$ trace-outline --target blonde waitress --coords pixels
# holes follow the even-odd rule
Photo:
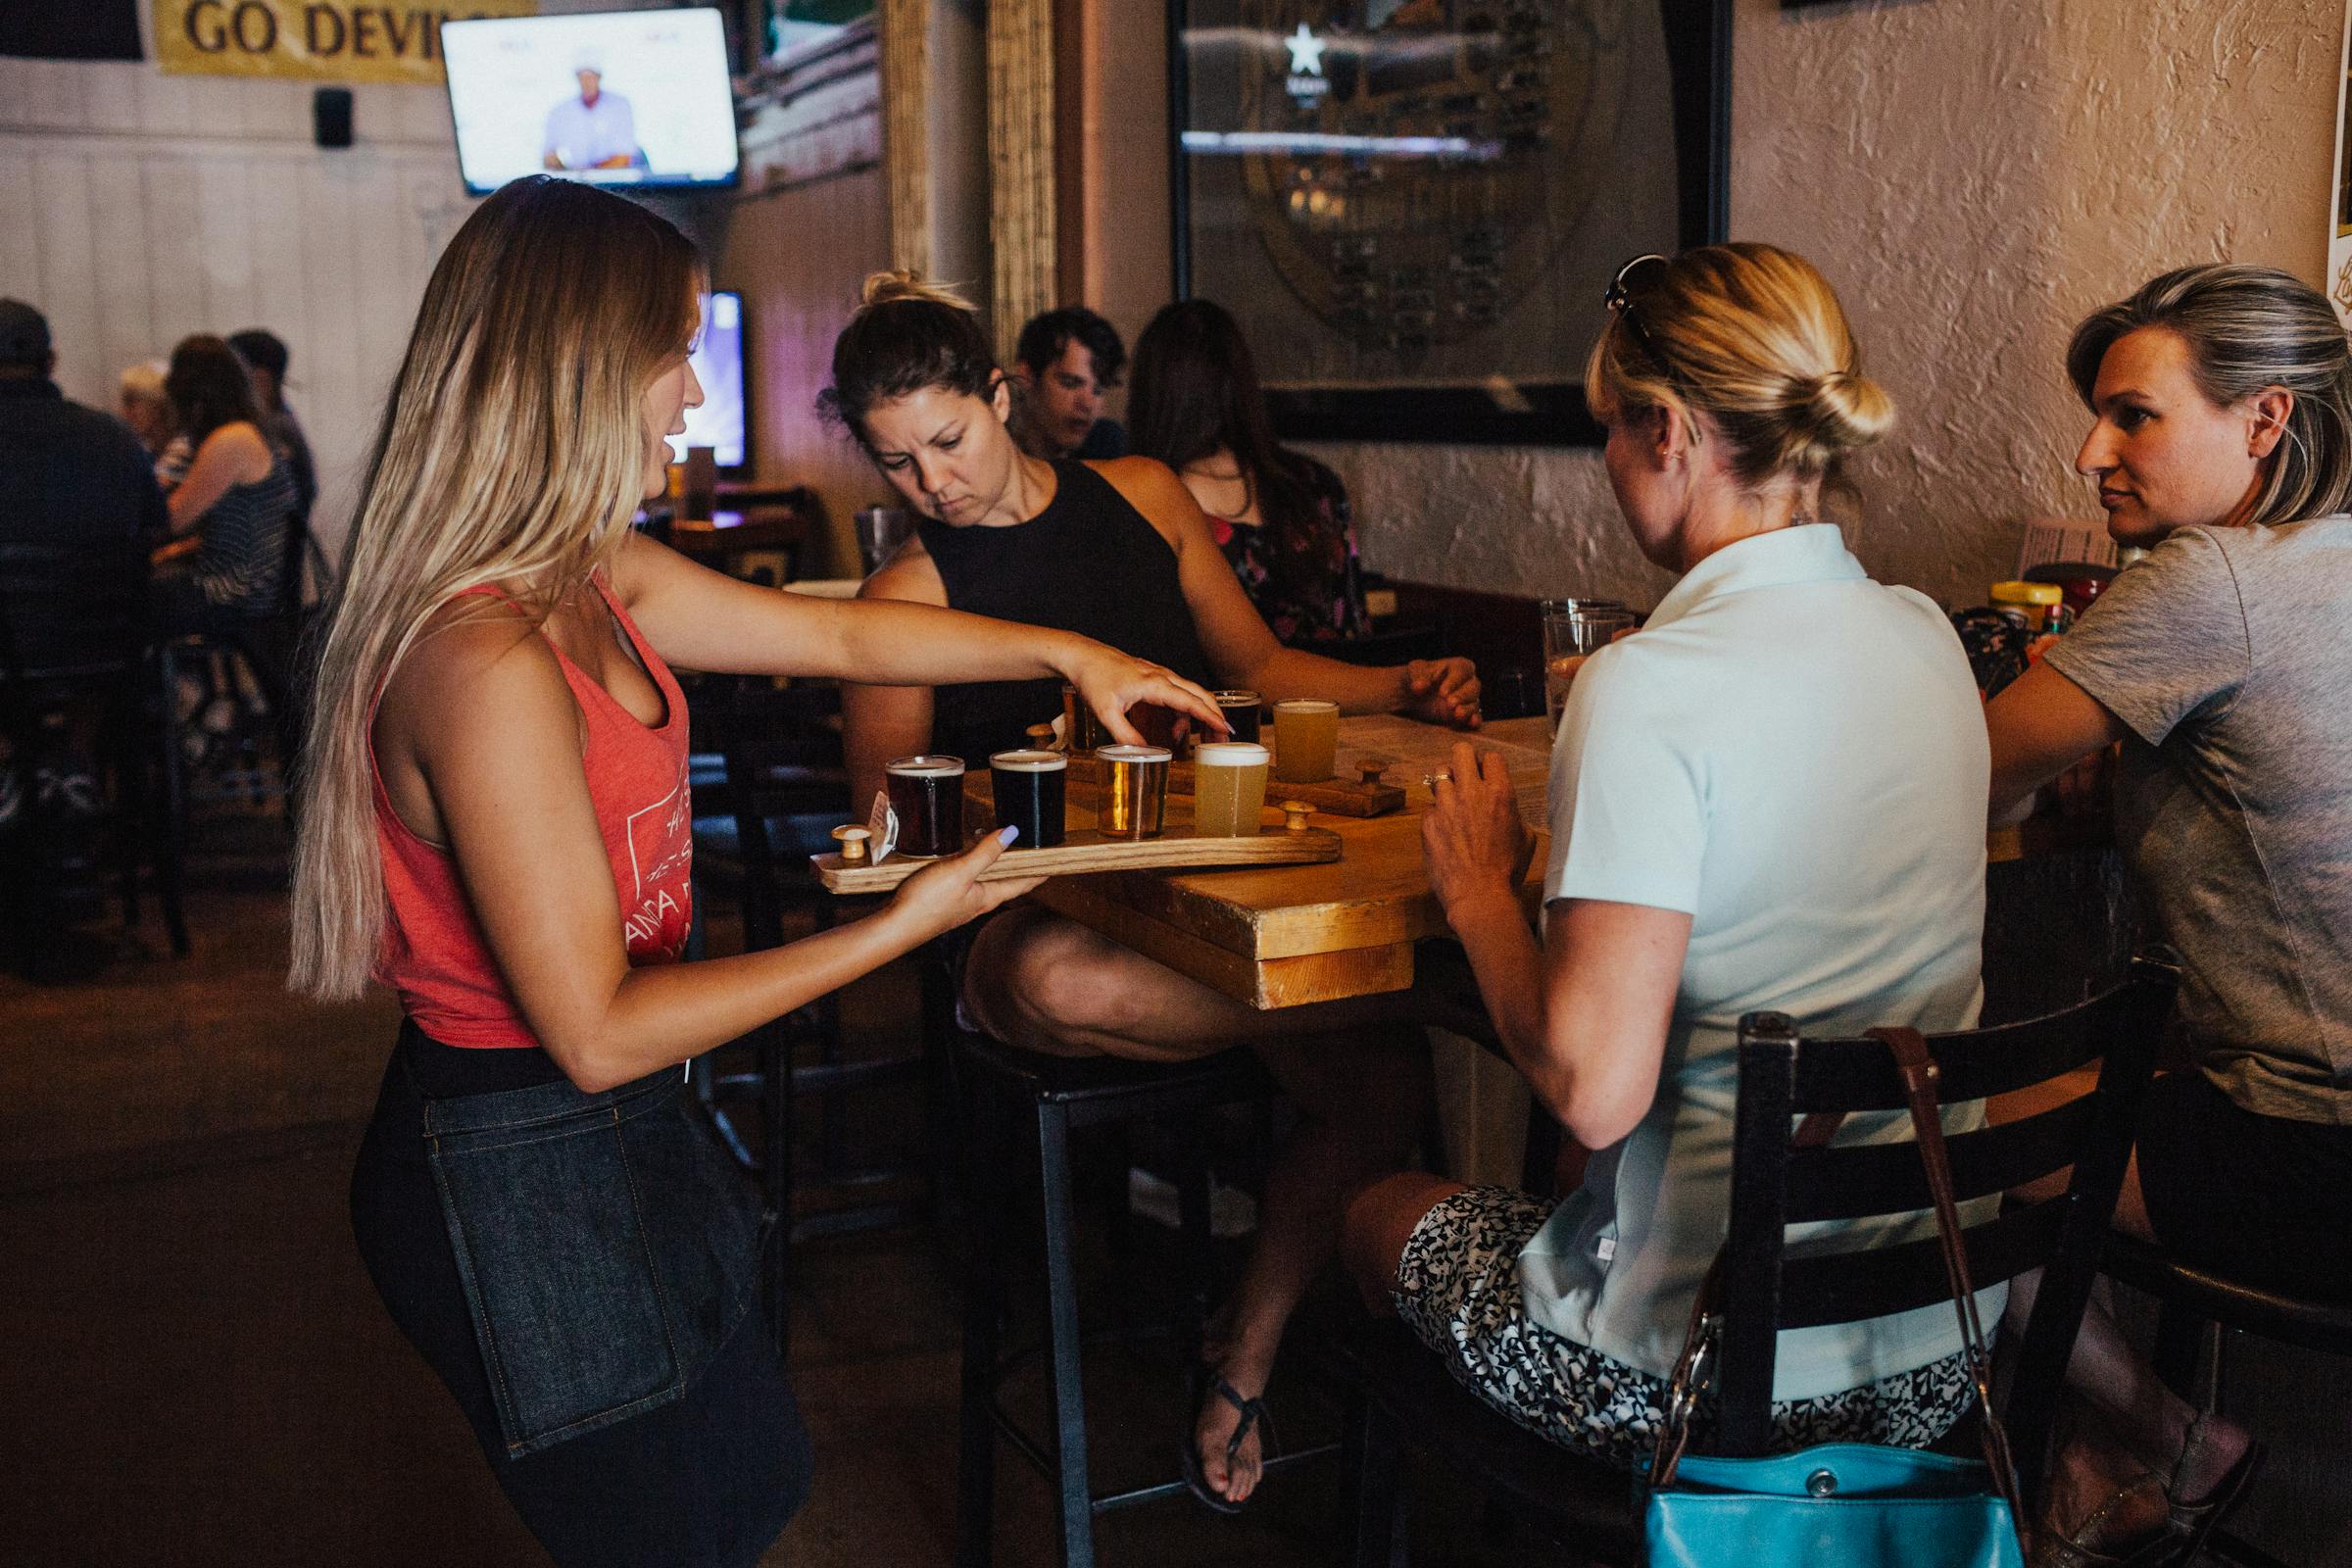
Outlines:
[[[755,588],[700,568],[631,531],[632,514],[664,483],[665,441],[701,397],[687,361],[705,276],[694,247],[667,222],[618,196],[537,176],[511,184],[476,209],[436,266],[385,414],[357,518],[357,552],[323,651],[295,876],[292,986],[319,998],[353,997],[373,977],[399,993],[405,1020],[352,1183],[353,1225],[388,1310],[458,1399],[503,1488],[558,1564],[750,1564],[775,1537],[807,1492],[807,1444],[780,1366],[750,1311],[759,1215],[681,1096],[681,1064],[991,908],[1030,884],[974,880],[1004,849],[993,839],[913,877],[879,913],[780,949],[685,966],[690,859],[685,704],[669,666],[911,684],[1061,675],[1124,737],[1126,707],[1147,699],[1214,718],[1204,692],[1086,638],[900,603],[832,603]]]

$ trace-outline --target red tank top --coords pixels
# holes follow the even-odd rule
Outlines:
[[[647,643],[599,576],[594,584],[664,699],[665,722],[650,730],[557,648],[556,656],[586,722],[583,766],[617,893],[628,958],[632,965],[676,961],[682,955],[690,923],[691,816],[688,782],[688,724],[685,699],[667,666]],[[389,909],[376,977],[397,992],[405,1013],[430,1038],[455,1048],[527,1048],[539,1045],[498,971],[447,849],[423,840],[398,818],[369,749],[376,823]],[[496,588],[468,590],[506,599]]]

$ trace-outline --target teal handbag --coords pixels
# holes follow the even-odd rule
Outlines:
[[[1895,1054],[1935,1206],[1966,1353],[1979,1396],[1985,1460],[1978,1461],[1920,1450],[1868,1445],[1825,1445],[1768,1457],[1733,1458],[1686,1454],[1691,1421],[1723,1321],[1721,1256],[1702,1286],[1683,1353],[1675,1371],[1657,1451],[1650,1463],[1645,1528],[1650,1568],[1755,1568],[1783,1564],[1833,1564],[1839,1568],[2023,1568],[2015,1471],[1987,1392],[1988,1357],[1969,1275],[1937,1105],[1936,1064],[1916,1030],[1873,1030]],[[1800,1147],[1827,1143],[1838,1118],[1809,1115],[1793,1140]]]

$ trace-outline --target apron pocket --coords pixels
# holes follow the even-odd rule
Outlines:
[[[662,1225],[648,1221],[677,1196],[647,1188],[634,1165],[662,1147],[690,1133],[676,1104],[674,1075],[660,1088],[630,1086],[604,1096],[584,1096],[564,1085],[434,1103],[472,1130],[427,1130],[427,1151],[510,1457],[518,1457],[675,1398],[708,1355],[682,1346],[680,1330],[699,1338],[707,1324],[676,1320],[664,1287]],[[480,1126],[468,1102],[532,1100],[544,1107],[567,1091],[572,1105],[497,1125]]]

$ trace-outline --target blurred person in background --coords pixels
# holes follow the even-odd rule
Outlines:
[[[1129,450],[1127,433],[1117,421],[1102,417],[1103,396],[1120,385],[1128,357],[1116,329],[1103,317],[1082,306],[1068,306],[1033,318],[1021,330],[1009,374],[1022,393],[1015,403],[1014,434],[1023,451],[1038,459],[1102,461],[1126,456]]]
[[[163,361],[150,359],[124,368],[120,374],[117,411],[150,454],[161,456],[175,432],[169,400],[164,387],[169,365]]]
[[[53,376],[56,361],[47,320],[37,309],[17,300],[0,300],[0,670],[89,662],[130,651],[97,644],[112,626],[118,644],[136,631],[137,602],[146,585],[142,537],[163,532],[166,513],[143,448],[121,420],[65,399]],[[11,702],[0,704],[0,836],[24,823],[28,809],[58,816],[87,815],[101,805],[94,751],[95,715]]]
[[[1287,645],[1362,637],[1371,632],[1346,488],[1322,463],[1277,444],[1250,351],[1231,314],[1208,300],[1190,300],[1162,308],[1138,340],[1130,406],[1133,451],[1164,463],[1175,471],[1210,520],[1211,534],[1270,629]]]
[[[259,425],[269,442],[287,459],[296,490],[298,514],[307,524],[318,491],[315,461],[302,424],[282,397],[290,356],[286,344],[274,334],[263,328],[247,328],[231,335],[226,341],[247,366],[260,415]]]
[[[168,496],[172,542],[156,553],[156,613],[160,624],[172,633],[198,631],[270,612],[278,607],[288,532],[297,514],[299,498],[290,464],[266,438],[247,365],[223,339],[199,333],[184,340],[173,350],[165,387],[190,456],[184,475]]]

